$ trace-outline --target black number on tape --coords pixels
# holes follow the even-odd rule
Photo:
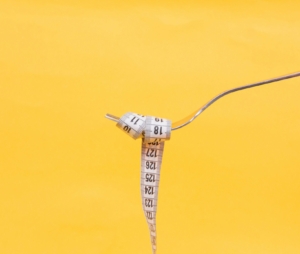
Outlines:
[[[148,143],[149,145],[153,145],[158,146],[159,145],[159,141],[161,141],[161,139],[157,139],[157,138],[152,142]]]
[[[150,161],[146,161],[146,169],[148,169],[155,170],[156,168],[156,162]]]
[[[158,127],[160,126],[155,126],[154,129],[154,134],[159,135],[157,134],[162,135],[163,134],[162,130],[162,126]]]
[[[154,149],[149,148],[148,150],[147,148],[146,156],[149,157],[157,157],[157,151],[158,150]]]
[[[139,120],[138,117],[137,120],[133,123],[136,125]],[[132,122],[137,118],[135,117],[130,121]]]
[[[153,207],[153,200],[151,199],[145,199],[145,206],[148,207]]]
[[[146,182],[155,182],[155,175],[151,174],[146,174]]]
[[[153,218],[152,212],[146,212],[146,215],[148,219],[152,220]]]
[[[128,133],[130,133],[131,127],[130,127],[126,125],[123,127],[123,130],[127,132]]]
[[[152,142],[147,144],[151,145],[155,145],[156,146],[160,144],[157,142]]]
[[[153,195],[154,193],[154,187],[152,186],[145,186],[145,194]]]

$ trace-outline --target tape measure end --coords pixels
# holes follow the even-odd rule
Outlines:
[[[119,120],[119,118],[113,115],[107,113],[105,116],[106,118],[115,122],[118,122]]]

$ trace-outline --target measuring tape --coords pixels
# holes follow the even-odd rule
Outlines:
[[[156,254],[156,222],[157,202],[160,176],[160,172],[164,148],[164,141],[169,140],[171,132],[171,121],[166,119],[149,116],[145,116],[134,113],[127,113],[118,120],[117,126],[127,134],[135,139],[142,137],[141,164],[141,192],[143,209],[149,228],[153,254]]]
[[[120,118],[114,116],[106,113],[106,118],[117,122],[117,126],[133,138],[135,139],[142,137],[141,170],[141,189],[143,209],[149,226],[150,233],[153,252],[155,254],[156,250],[156,221],[157,199],[160,177],[160,171],[162,160],[164,145],[164,141],[170,139],[171,130],[176,130],[187,125],[196,119],[202,112],[219,99],[228,94],[242,90],[275,82],[300,76],[300,72],[295,73],[263,81],[247,85],[234,88],[226,91],[216,96],[195,112],[180,121],[174,123],[171,129],[171,121],[165,119],[141,115],[133,113],[127,113]]]

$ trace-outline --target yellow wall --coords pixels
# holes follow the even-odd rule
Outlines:
[[[185,1],[114,2],[57,0],[7,1],[0,0],[0,222],[0,254],[84,254],[151,253],[149,234],[141,206],[139,181],[140,173],[140,141],[134,141],[116,128],[114,123],[104,119],[105,112],[120,116],[128,111],[164,117],[176,121],[192,112],[223,90],[300,70],[300,1],[209,1],[196,3]],[[158,216],[158,253],[219,254],[255,254],[300,253],[300,99],[300,77],[295,79],[240,92],[221,99],[189,126],[174,132],[166,145],[160,185]]]

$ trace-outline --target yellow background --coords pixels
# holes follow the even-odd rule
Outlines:
[[[141,206],[140,191],[140,141],[132,140],[104,118],[105,112],[119,116],[129,111],[168,118],[177,121],[194,111],[218,93],[230,88],[297,71],[300,65],[300,1],[207,1],[191,2],[157,1],[140,2],[48,0],[44,1],[0,1],[0,7],[0,216],[0,254],[76,254],[151,253],[149,234]],[[172,133],[172,139],[166,143],[160,186],[158,216],[158,253],[255,254],[300,253],[300,117],[300,77],[295,79],[235,93],[220,100],[206,111],[191,125]]]

